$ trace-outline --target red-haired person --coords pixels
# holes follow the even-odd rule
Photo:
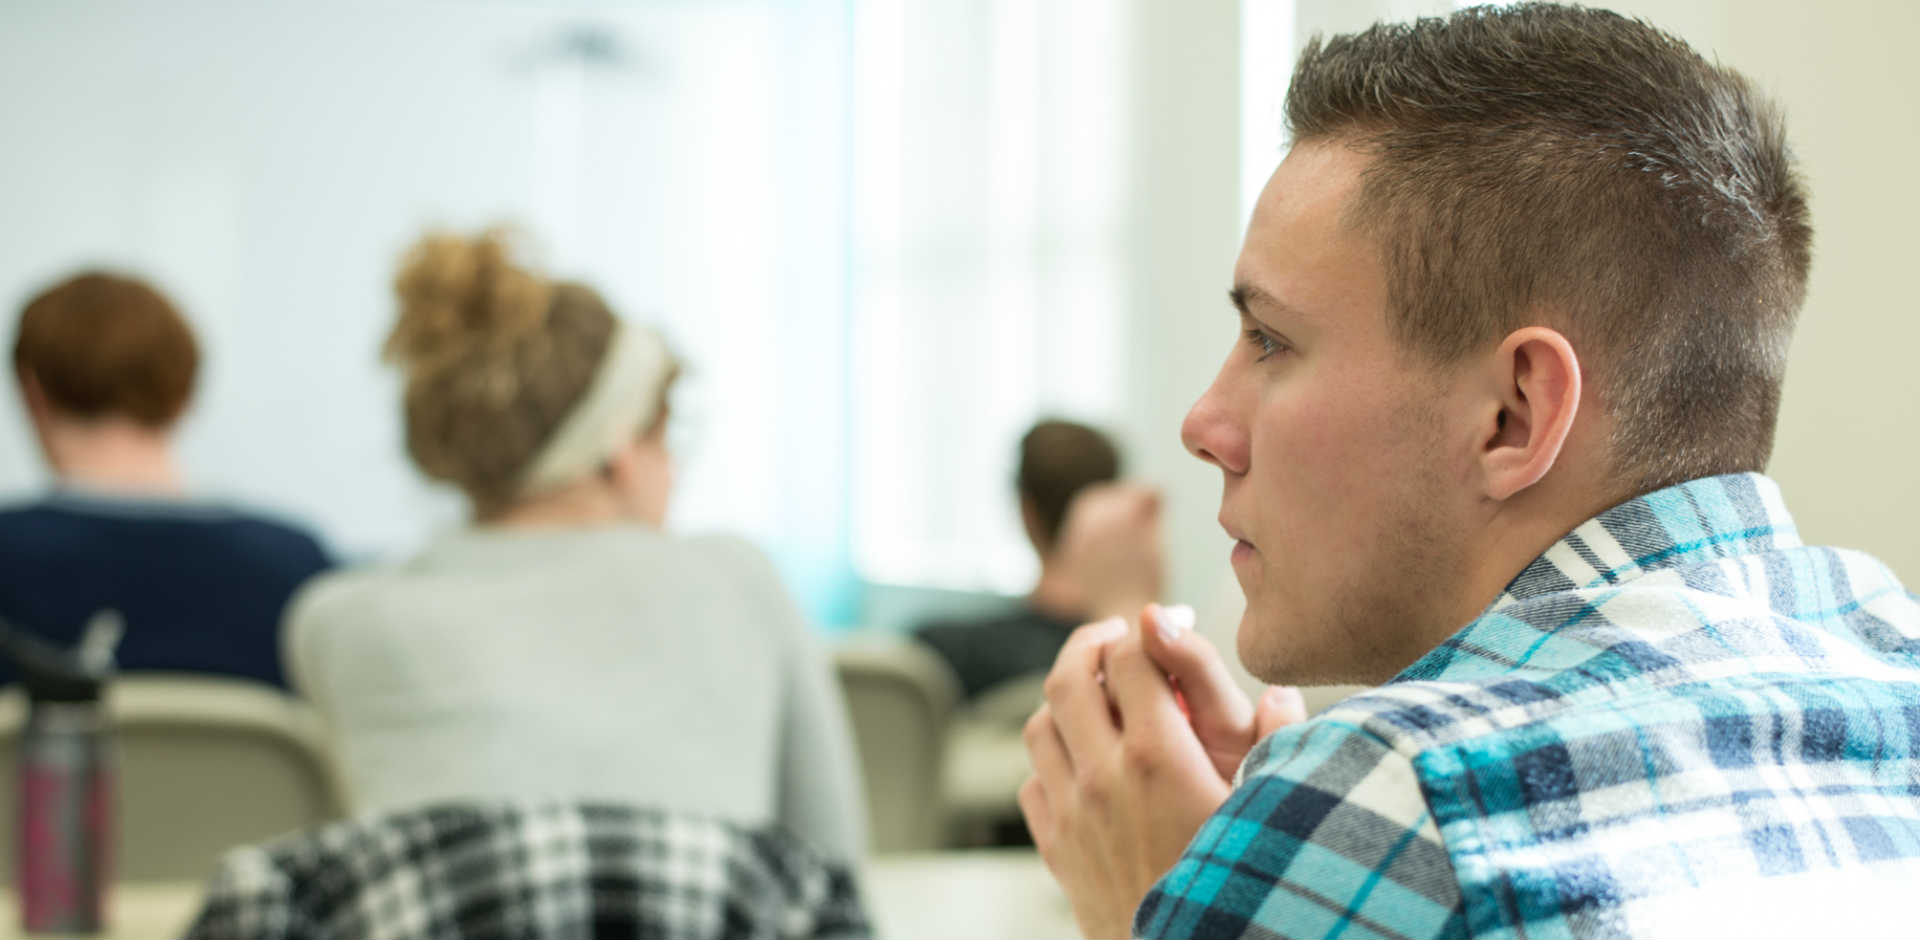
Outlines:
[[[55,484],[48,495],[0,510],[0,616],[59,645],[72,647],[92,615],[107,608],[119,612],[126,628],[115,655],[121,671],[161,671],[227,675],[285,687],[277,633],[284,606],[297,586],[331,565],[326,551],[305,531],[190,494],[176,454],[174,433],[192,397],[200,352],[190,327],[167,299],[140,280],[91,271],[67,279],[32,298],[20,316],[12,357],[23,403]],[[0,683],[13,680],[13,671],[0,665]]]

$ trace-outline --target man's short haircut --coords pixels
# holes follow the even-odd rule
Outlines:
[[[200,354],[191,328],[168,300],[152,287],[134,278],[100,272],[85,272],[53,286],[32,299],[21,313],[13,353],[16,374],[32,377],[54,409],[84,419],[123,417],[155,430],[170,426],[186,408],[193,390]]]
[[[1026,433],[1021,442],[1017,483],[1019,494],[1033,505],[1040,524],[1044,552],[1054,544],[1074,497],[1087,486],[1117,479],[1120,472],[1120,457],[1114,444],[1101,432],[1085,425],[1063,420],[1046,420],[1038,423]]]
[[[1386,270],[1391,327],[1404,346],[1435,363],[1450,363],[1530,322],[1561,329],[1582,354],[1588,381],[1618,425],[1611,447],[1613,468],[1634,494],[1703,475],[1762,470],[1770,455],[1791,330],[1804,296],[1812,239],[1807,206],[1777,109],[1735,71],[1707,61],[1676,37],[1610,12],[1547,3],[1477,9],[1311,42],[1300,57],[1287,95],[1286,120],[1293,141],[1338,141],[1374,156],[1347,219],[1379,240]]]

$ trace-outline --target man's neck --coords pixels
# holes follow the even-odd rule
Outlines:
[[[1558,491],[1544,488],[1521,497],[1527,502],[1517,502],[1501,509],[1489,522],[1481,547],[1469,556],[1481,560],[1465,577],[1459,606],[1448,619],[1452,623],[1445,636],[1432,638],[1435,646],[1463,626],[1478,618],[1523,570],[1577,528],[1622,500],[1601,490],[1597,484],[1569,486],[1564,478],[1553,481]]]
[[[1058,565],[1050,559],[1043,557],[1040,577],[1028,597],[1029,606],[1040,612],[1064,621],[1076,621],[1089,616],[1088,603],[1084,590],[1060,571]]]
[[[43,441],[52,470],[63,483],[94,490],[141,495],[174,496],[184,495],[184,482],[175,460],[169,433],[118,417],[88,422],[65,422],[46,430]]]

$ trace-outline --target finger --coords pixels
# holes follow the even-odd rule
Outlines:
[[[1155,664],[1175,681],[1187,703],[1193,725],[1202,740],[1226,745],[1237,740],[1242,748],[1249,742],[1244,740],[1253,728],[1254,706],[1239,687],[1227,665],[1212,643],[1194,630],[1194,611],[1186,605],[1163,606],[1150,604],[1142,616],[1142,634],[1145,651]]]
[[[1077,628],[1063,647],[1044,683],[1045,694],[1054,724],[1059,730],[1070,763],[1078,764],[1083,756],[1098,753],[1116,740],[1117,732],[1108,709],[1108,696],[1100,681],[1101,663],[1106,645],[1126,635],[1126,623],[1118,618],[1110,618]]]
[[[1287,686],[1270,686],[1261,697],[1256,707],[1255,726],[1255,741],[1263,739],[1281,728],[1307,720],[1308,714],[1304,698],[1297,687]]]
[[[1036,849],[1044,858],[1051,854],[1053,842],[1053,813],[1045,789],[1036,776],[1024,781],[1018,792],[1018,804]]]
[[[1106,659],[1107,689],[1120,713],[1123,730],[1129,736],[1144,736],[1155,741],[1169,735],[1199,744],[1175,698],[1174,690],[1167,677],[1142,649],[1140,639],[1131,636],[1109,648]]]
[[[1023,735],[1032,768],[1037,779],[1052,793],[1062,793],[1072,779],[1072,763],[1052,717],[1049,706],[1042,705],[1023,727]]]

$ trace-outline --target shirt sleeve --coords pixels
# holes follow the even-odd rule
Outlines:
[[[789,683],[782,735],[781,815],[797,834],[807,838],[837,861],[852,863],[863,857],[865,849],[864,808],[846,709],[826,656],[808,635],[797,639],[797,648],[786,678]]]
[[[1138,937],[1390,937],[1425,938],[1465,936],[1466,924],[1455,874],[1409,760],[1363,729],[1322,719],[1285,729],[1262,742],[1243,767],[1244,782],[1203,826],[1176,865],[1150,891],[1135,915],[1134,930]]]
[[[303,585],[292,595],[284,609],[280,631],[281,665],[290,690],[296,695],[315,703],[319,701],[316,691],[320,671],[313,622],[313,594],[321,585],[321,579],[315,578]]]
[[[744,542],[730,538],[725,542],[738,557],[743,574],[759,598],[758,608],[778,633],[782,657],[778,811],[780,824],[832,860],[852,864],[865,856],[865,810],[849,719],[830,660],[817,642],[807,621],[783,587],[776,572],[764,556]]]

